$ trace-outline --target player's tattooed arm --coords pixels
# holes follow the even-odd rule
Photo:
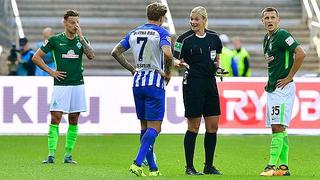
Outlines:
[[[85,39],[82,33],[82,30],[78,22],[75,26],[76,30],[76,32],[80,38],[80,43],[81,43],[83,47],[84,53],[87,57],[88,59],[92,60],[95,56],[94,51],[92,47]]]
[[[126,69],[131,72],[132,76],[134,74],[136,70],[135,69],[132,65],[128,62],[123,54],[126,50],[119,42],[113,49],[111,53],[111,54],[120,64],[121,65]]]
[[[84,53],[87,57],[87,58],[91,60],[95,57],[94,50],[90,44],[85,41],[85,39],[81,39],[83,40],[80,40],[80,42],[83,46]]]
[[[168,84],[171,78],[171,70],[173,63],[173,57],[171,49],[171,46],[165,46],[167,45],[163,46],[162,45],[162,49],[164,53],[164,58],[165,72],[164,76],[165,78],[166,84]]]

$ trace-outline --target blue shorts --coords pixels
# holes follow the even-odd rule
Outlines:
[[[158,121],[162,121],[164,116],[165,102],[165,90],[154,86],[145,86],[141,87],[133,87],[133,92],[135,103],[137,117],[139,120]]]

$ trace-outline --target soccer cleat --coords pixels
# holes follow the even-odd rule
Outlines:
[[[139,166],[134,163],[130,166],[130,167],[129,171],[139,177],[141,177],[142,176],[143,177],[147,175],[143,172],[143,168]]]
[[[64,159],[64,163],[73,164],[77,164],[77,162],[73,160],[72,161],[72,156],[71,155],[69,156],[65,156]]]
[[[264,170],[260,175],[261,176],[273,176],[275,171],[276,171],[275,166],[276,165],[267,165]]]
[[[42,161],[42,164],[50,164],[54,163],[54,158],[55,160],[54,156],[48,156],[47,160]]]
[[[276,170],[274,173],[274,176],[289,176],[292,174],[290,174],[288,166],[284,165],[280,165]]]
[[[199,172],[196,171],[194,167],[186,167],[185,174],[188,175],[203,175],[203,173]]]
[[[149,176],[157,177],[158,176],[162,176],[162,175],[159,170],[155,170],[157,171],[151,171],[149,172]]]
[[[205,166],[203,172],[205,174],[210,174],[221,175],[224,174],[220,171],[214,166]]]

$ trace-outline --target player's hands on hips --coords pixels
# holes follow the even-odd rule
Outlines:
[[[171,75],[167,75],[164,77],[165,79],[166,84],[167,86],[171,78]]]
[[[156,69],[157,72],[163,77],[164,77],[166,84],[167,86],[171,78],[171,73],[169,74],[159,69]]]
[[[285,77],[287,78],[279,79],[277,82],[276,87],[279,88],[283,89],[286,85],[292,81],[294,79],[290,76]]]
[[[66,75],[66,72],[60,71],[52,71],[52,73],[50,73],[50,75],[59,81],[65,79]]]
[[[134,70],[130,71],[132,75],[133,75],[139,70],[135,68]]]
[[[185,68],[189,69],[189,65],[183,61],[175,59],[174,62],[174,66],[178,68]]]

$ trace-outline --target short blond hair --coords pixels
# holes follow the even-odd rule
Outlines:
[[[261,17],[263,17],[265,12],[276,12],[276,14],[279,18],[279,12],[276,8],[272,7],[268,7],[264,8],[261,12]]]
[[[164,5],[160,3],[156,2],[150,4],[146,7],[146,11],[147,17],[150,21],[151,20],[157,21],[158,20],[167,13],[167,7]]]
[[[208,16],[207,12],[205,8],[201,6],[196,6],[198,7],[193,8],[191,12],[191,14],[193,13],[197,13],[202,16],[205,21],[205,28],[209,27],[208,26]]]
[[[68,9],[67,11],[66,9],[64,16],[64,20],[65,20],[69,19],[67,18],[71,16],[75,17],[79,17],[80,15],[78,11],[72,9]]]

